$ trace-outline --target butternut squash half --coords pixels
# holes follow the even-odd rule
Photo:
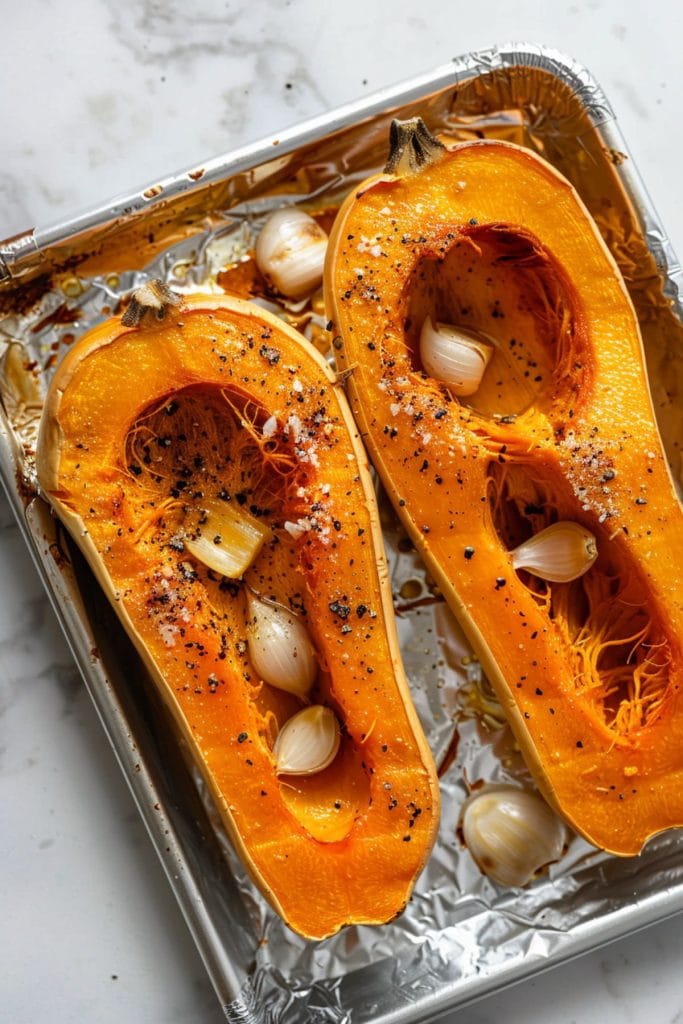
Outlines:
[[[683,823],[683,520],[655,423],[635,314],[616,265],[574,189],[553,168],[527,150],[498,141],[445,146],[417,122],[393,125],[393,147],[387,171],[369,179],[349,196],[338,215],[327,254],[324,291],[338,356],[347,371],[350,402],[374,463],[403,522],[460,621],[498,694],[535,780],[550,803],[590,842],[615,854],[636,855],[649,836]],[[428,317],[491,347],[490,360],[470,394],[457,397],[453,388],[424,370],[419,337]],[[599,557],[578,579],[557,583],[517,564],[513,551],[556,522],[576,524],[593,536]]]
[[[179,734],[209,786],[229,834],[260,890],[291,927],[305,937],[322,938],[350,923],[382,923],[400,913],[430,852],[438,820],[438,788],[432,759],[413,708],[401,666],[377,512],[365,456],[342,392],[325,361],[295,332],[273,316],[242,300],[212,296],[174,297],[159,287],[143,290],[163,318],[157,320],[137,298],[123,318],[112,318],[85,336],[64,359],[51,385],[41,427],[38,466],[42,491],[85,554],[175,718]],[[279,731],[307,702],[260,678],[247,628],[253,620],[248,601],[256,596],[306,629],[318,665],[308,702],[333,710],[340,724],[340,748],[329,766],[313,774],[280,774],[272,750]],[[227,578],[194,553],[199,536],[220,548],[221,508],[231,510],[227,522],[261,534],[243,578]],[[278,657],[284,669],[302,652],[285,647]],[[271,632],[259,637],[265,644],[279,640]]]

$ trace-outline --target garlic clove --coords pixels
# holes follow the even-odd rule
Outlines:
[[[461,819],[462,830],[465,842],[480,870],[494,881],[504,886],[524,886],[545,866],[559,860],[563,854],[568,838],[565,825],[538,794],[512,786],[500,785],[485,788],[472,795],[465,804]]]
[[[494,346],[479,335],[466,329],[442,323],[433,323],[430,317],[426,317],[421,331],[419,345],[421,361],[426,372],[432,377],[449,385],[454,394],[464,397],[474,394],[478,390],[484,373],[494,351]]]
[[[255,255],[256,262],[262,274],[273,283],[277,290],[289,298],[298,299],[307,296],[318,287],[322,279],[324,263],[328,240],[327,235],[312,217],[296,207],[284,207],[272,214],[265,223],[257,239]]]
[[[335,715],[330,709],[321,705],[311,705],[296,714],[284,724],[278,735],[273,748],[277,773],[284,775],[310,775],[318,773],[328,767],[336,756],[340,743],[340,734],[339,725]]]
[[[217,500],[204,503],[202,518],[195,531],[184,536],[183,543],[186,551],[209,568],[226,577],[234,579],[240,578],[256,558],[269,532],[269,528],[258,520],[227,503]]]
[[[317,675],[318,663],[317,656],[306,627],[299,618],[282,606],[264,601],[252,594],[247,593],[248,619],[246,628],[250,659],[255,670],[265,682],[274,687],[304,698],[308,695]]]
[[[524,569],[544,580],[551,582],[569,582],[578,578],[588,571],[598,557],[597,543],[594,535],[580,524],[570,521],[562,521],[551,525],[521,544],[511,552],[513,569]]]

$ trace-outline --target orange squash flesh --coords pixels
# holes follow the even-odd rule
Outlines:
[[[139,327],[127,328],[115,317],[90,332],[63,360],[51,387],[41,428],[38,471],[42,490],[82,548],[163,695],[196,764],[203,773],[233,841],[262,892],[292,928],[307,937],[321,938],[350,923],[382,923],[400,912],[431,849],[438,820],[438,789],[432,760],[413,709],[400,662],[374,497],[363,451],[343,395],[325,361],[283,322],[236,298],[188,297],[160,323],[147,316]],[[308,627],[322,666],[310,700],[331,705],[342,723],[341,752],[327,769],[312,777],[277,777],[271,748],[279,726],[302,706],[296,698],[260,681],[250,664],[246,636],[246,587],[293,610]],[[207,497],[236,503],[270,528],[265,544],[241,583],[222,579],[183,551],[183,531]],[[309,528],[293,537],[284,524],[304,520]]]
[[[373,461],[402,520],[467,633],[503,705],[534,778],[549,802],[589,841],[616,854],[635,855],[650,836],[683,822],[683,518],[659,439],[648,388],[637,321],[620,274],[581,201],[566,180],[531,152],[498,141],[455,145],[418,170],[375,176],[348,197],[334,225],[325,272],[325,297],[352,408]],[[493,337],[497,348],[476,394],[459,400],[421,369],[418,340],[427,316]],[[571,583],[546,583],[511,566],[511,549],[557,520],[574,520],[596,534],[599,558],[586,575]]]

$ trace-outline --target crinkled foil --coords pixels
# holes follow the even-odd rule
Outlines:
[[[178,753],[178,742],[139,661],[81,558],[35,496],[32,460],[42,399],[52,369],[77,337],[114,311],[135,286],[154,275],[178,290],[218,289],[217,274],[245,257],[265,214],[285,201],[305,202],[307,209],[330,209],[357,182],[384,162],[390,116],[421,114],[431,127],[458,139],[489,137],[513,141],[535,149],[571,179],[590,209],[623,272],[641,322],[657,415],[675,478],[681,473],[683,329],[676,315],[680,271],[629,159],[604,96],[585,70],[557,54],[537,47],[516,46],[470,55],[417,80],[155,185],[73,221],[0,244],[0,470],[11,500],[146,824],[230,1022],[419,1022],[683,907],[683,834],[669,833],[652,842],[638,859],[621,860],[601,854],[574,836],[563,859],[525,889],[504,889],[482,876],[456,835],[458,815],[470,785],[483,780],[531,783],[512,737],[459,630],[385,501],[383,523],[401,645],[414,701],[442,774],[442,821],[437,844],[404,915],[382,928],[352,927],[321,943],[296,938],[265,903],[234,854],[199,778]]]

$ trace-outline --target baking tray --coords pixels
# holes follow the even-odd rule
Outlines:
[[[45,386],[62,353],[87,328],[119,308],[122,297],[148,276],[161,276],[179,288],[216,288],[216,271],[245,252],[264,213],[286,200],[326,208],[384,161],[390,117],[422,115],[431,128],[458,138],[500,137],[534,148],[572,180],[594,216],[624,275],[640,320],[660,427],[676,478],[681,470],[683,339],[678,298],[682,271],[638,177],[607,100],[587,70],[553,50],[517,43],[465,56],[421,77],[135,191],[63,223],[0,243],[0,477],[102,722],[229,1021],[406,1024],[425,1020],[683,909],[683,834],[671,832],[650,843],[641,857],[621,861],[599,853],[575,837],[562,861],[525,890],[500,888],[481,876],[455,836],[458,810],[472,778],[528,780],[517,750],[459,633],[387,509],[383,519],[402,648],[418,711],[443,770],[443,820],[435,851],[403,916],[383,928],[353,927],[322,943],[308,943],[291,934],[257,894],[228,845],[206,793],[178,750],[177,740],[133,649],[80,556],[36,493],[33,466],[34,445]]]

